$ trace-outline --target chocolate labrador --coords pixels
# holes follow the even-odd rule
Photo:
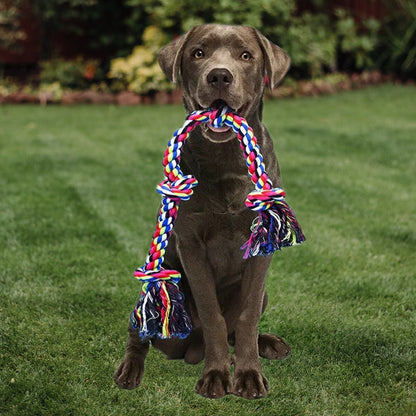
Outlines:
[[[197,393],[210,398],[218,398],[231,393],[247,398],[257,398],[265,396],[268,390],[268,384],[262,372],[259,356],[270,359],[282,359],[290,354],[290,346],[277,335],[257,333],[259,320],[266,307],[265,278],[272,257],[255,257],[244,260],[241,246],[249,238],[251,224],[256,214],[245,206],[245,198],[253,188],[236,134],[228,127],[215,128],[205,123],[195,128],[184,146],[181,159],[181,169],[186,174],[193,174],[199,182],[191,199],[181,203],[176,223],[167,250],[164,267],[182,272],[181,289],[185,295],[185,307],[192,320],[193,331],[187,339],[158,339],[144,340],[130,327],[126,353],[115,375],[115,381],[121,388],[132,389],[140,384],[144,371],[144,362],[150,343],[172,359],[183,359],[188,363],[197,363],[205,359],[205,367],[196,387]],[[197,26],[161,50],[159,60],[161,67],[168,78],[182,86],[184,104],[187,112],[210,107],[219,107],[225,104],[247,120],[257,137],[267,171],[275,186],[280,186],[280,173],[271,138],[262,122],[262,99],[267,80],[272,89],[287,72],[290,61],[286,53],[268,40],[256,30],[250,27],[213,25]],[[230,345],[234,347],[234,355],[230,354]],[[234,365],[234,377],[229,369]]]

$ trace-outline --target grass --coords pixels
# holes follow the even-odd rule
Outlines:
[[[185,118],[182,107],[74,107],[0,106],[0,337],[0,413],[6,415],[255,415],[414,415],[416,411],[416,269],[415,182],[416,126],[415,87],[387,86],[317,98],[289,99],[266,103],[264,119],[276,142],[287,198],[303,227],[308,241],[301,246],[283,250],[274,259],[268,277],[269,306],[260,324],[260,330],[281,333],[290,343],[294,353],[286,362],[261,361],[272,389],[267,398],[251,402],[232,396],[216,401],[205,400],[193,392],[202,367],[167,360],[153,349],[149,355],[143,384],[137,391],[118,390],[111,378],[123,353],[129,314],[135,303],[139,288],[131,274],[147,254],[159,199],[153,188],[162,175],[161,159],[168,139]]]

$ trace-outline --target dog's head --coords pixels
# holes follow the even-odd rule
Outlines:
[[[276,45],[268,40],[255,29],[250,27],[209,24],[195,27],[162,49],[159,56],[159,63],[166,76],[172,81],[181,84],[184,90],[184,100],[187,111],[191,111],[212,107],[216,108],[225,104],[243,117],[247,118],[260,111],[259,106],[264,92],[266,76],[271,88],[275,87],[288,70],[290,62],[288,55]],[[203,134],[210,140],[216,142],[224,142],[229,140],[234,136],[229,128],[225,127],[217,129],[210,125],[204,125]]]

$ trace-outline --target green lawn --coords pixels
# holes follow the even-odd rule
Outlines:
[[[283,335],[292,346],[292,356],[284,362],[261,361],[271,387],[268,398],[251,402],[232,396],[216,401],[206,400],[193,392],[203,365],[191,366],[168,360],[154,350],[149,354],[143,383],[137,391],[122,391],[115,386],[112,376],[124,351],[128,318],[138,296],[139,284],[132,276],[134,269],[143,263],[154,227],[159,198],[154,187],[162,177],[161,159],[167,142],[175,129],[182,125],[185,114],[180,106],[123,108],[111,106],[43,107],[33,106],[0,106],[0,370],[0,415],[142,415],[318,415],[401,415],[416,415],[416,167],[416,87],[386,86],[316,98],[288,99],[266,103],[264,119],[276,143],[287,198],[303,227],[307,240],[302,246],[285,249],[275,256],[268,277],[269,305],[259,329]]]

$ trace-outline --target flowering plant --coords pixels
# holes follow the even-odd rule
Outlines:
[[[130,91],[141,94],[155,91],[168,90],[173,88],[167,80],[159,66],[157,58],[158,52],[163,45],[167,43],[166,37],[160,29],[154,26],[148,26],[143,33],[143,45],[136,46],[130,55],[124,58],[117,58],[112,60],[108,77],[114,80],[115,89],[122,89],[126,88]]]

